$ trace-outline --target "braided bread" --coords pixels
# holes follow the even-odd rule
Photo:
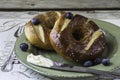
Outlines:
[[[66,59],[71,60],[69,61],[79,62],[81,63],[86,61],[89,60],[95,60],[93,59],[102,57],[103,52],[105,47],[105,36],[103,32],[94,22],[83,16],[76,14],[77,15],[73,15],[70,13],[60,12],[56,11],[52,11],[50,12],[46,12],[48,13],[38,15],[33,18],[37,19],[41,22],[36,23],[38,24],[33,24],[32,20],[28,22],[25,26],[25,35],[29,42],[33,45],[43,49],[50,50],[54,49],[57,53]],[[69,16],[70,15],[72,16]]]
[[[61,15],[62,14],[65,12],[51,11],[44,14],[41,14],[36,16],[25,25],[25,35],[28,40],[31,44],[40,48],[48,50],[52,50],[53,49],[50,43],[49,39],[49,35],[51,31],[51,30],[53,27],[56,21]],[[33,24],[32,20],[34,19],[38,19],[39,21],[39,23],[35,24]]]
[[[87,18],[83,16],[77,14],[75,15],[70,19],[69,19],[65,17],[69,14],[66,13],[60,17],[59,18],[55,24],[53,29],[52,30],[50,34],[50,40],[52,45],[54,49],[58,54],[62,56],[66,59],[71,60],[69,61],[79,62],[81,63],[86,61],[89,60],[95,60],[93,59],[102,57],[102,54],[104,50],[105,44],[105,37],[103,33],[95,23]]]

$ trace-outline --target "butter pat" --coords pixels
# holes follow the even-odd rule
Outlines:
[[[50,67],[54,65],[52,60],[49,59],[44,57],[45,56],[39,55],[33,55],[32,53],[28,55],[27,58],[27,62],[31,63],[35,65],[46,67]]]

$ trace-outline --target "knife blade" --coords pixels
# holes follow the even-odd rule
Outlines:
[[[73,72],[84,73],[88,73],[98,75],[106,76],[111,77],[115,79],[120,79],[120,74],[115,72],[104,71],[90,68],[86,67],[76,66],[68,64],[58,62],[52,61],[52,60],[41,55],[37,55],[29,54],[27,57],[27,62],[28,62],[34,65],[38,66],[52,69],[57,70],[66,71]]]

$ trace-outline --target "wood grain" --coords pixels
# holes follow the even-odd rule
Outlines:
[[[0,9],[3,10],[13,9],[20,10],[18,9],[22,10],[27,9],[25,10],[29,9],[27,10],[33,10],[38,9],[36,10],[47,9],[83,9],[81,10],[88,9],[120,9],[120,0],[1,0],[0,3]]]
[[[69,11],[76,14],[80,14],[87,17],[91,18],[100,19],[108,19],[112,20],[116,19],[120,19],[120,10],[117,10],[113,11]],[[47,12],[45,11],[26,11],[20,12],[22,11],[18,12],[14,11],[15,12],[5,11],[7,12],[1,11],[0,12],[0,19],[30,19],[36,15],[42,13]]]

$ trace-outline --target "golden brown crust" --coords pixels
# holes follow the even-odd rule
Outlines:
[[[29,21],[25,26],[25,33],[26,37],[31,44],[38,47],[43,49],[52,50],[53,49],[50,43],[49,38],[49,37],[51,30],[53,27],[56,21],[61,15],[62,14],[65,12],[51,11],[49,12],[47,12],[43,14],[38,15],[33,18],[35,18],[39,19],[40,23],[39,25],[35,25],[31,23],[33,22]]]
[[[61,30],[63,26],[65,21],[66,21],[65,14],[63,16],[58,19],[55,25],[50,34],[50,40],[52,45],[56,52],[65,58],[72,61],[79,62],[83,62],[87,60],[94,60],[94,59],[102,56],[102,52],[104,51],[105,43],[105,37],[103,33],[99,28],[93,21],[89,21],[88,18],[85,17],[80,15],[75,15],[67,25],[65,29],[64,27],[64,30],[61,31]]]

